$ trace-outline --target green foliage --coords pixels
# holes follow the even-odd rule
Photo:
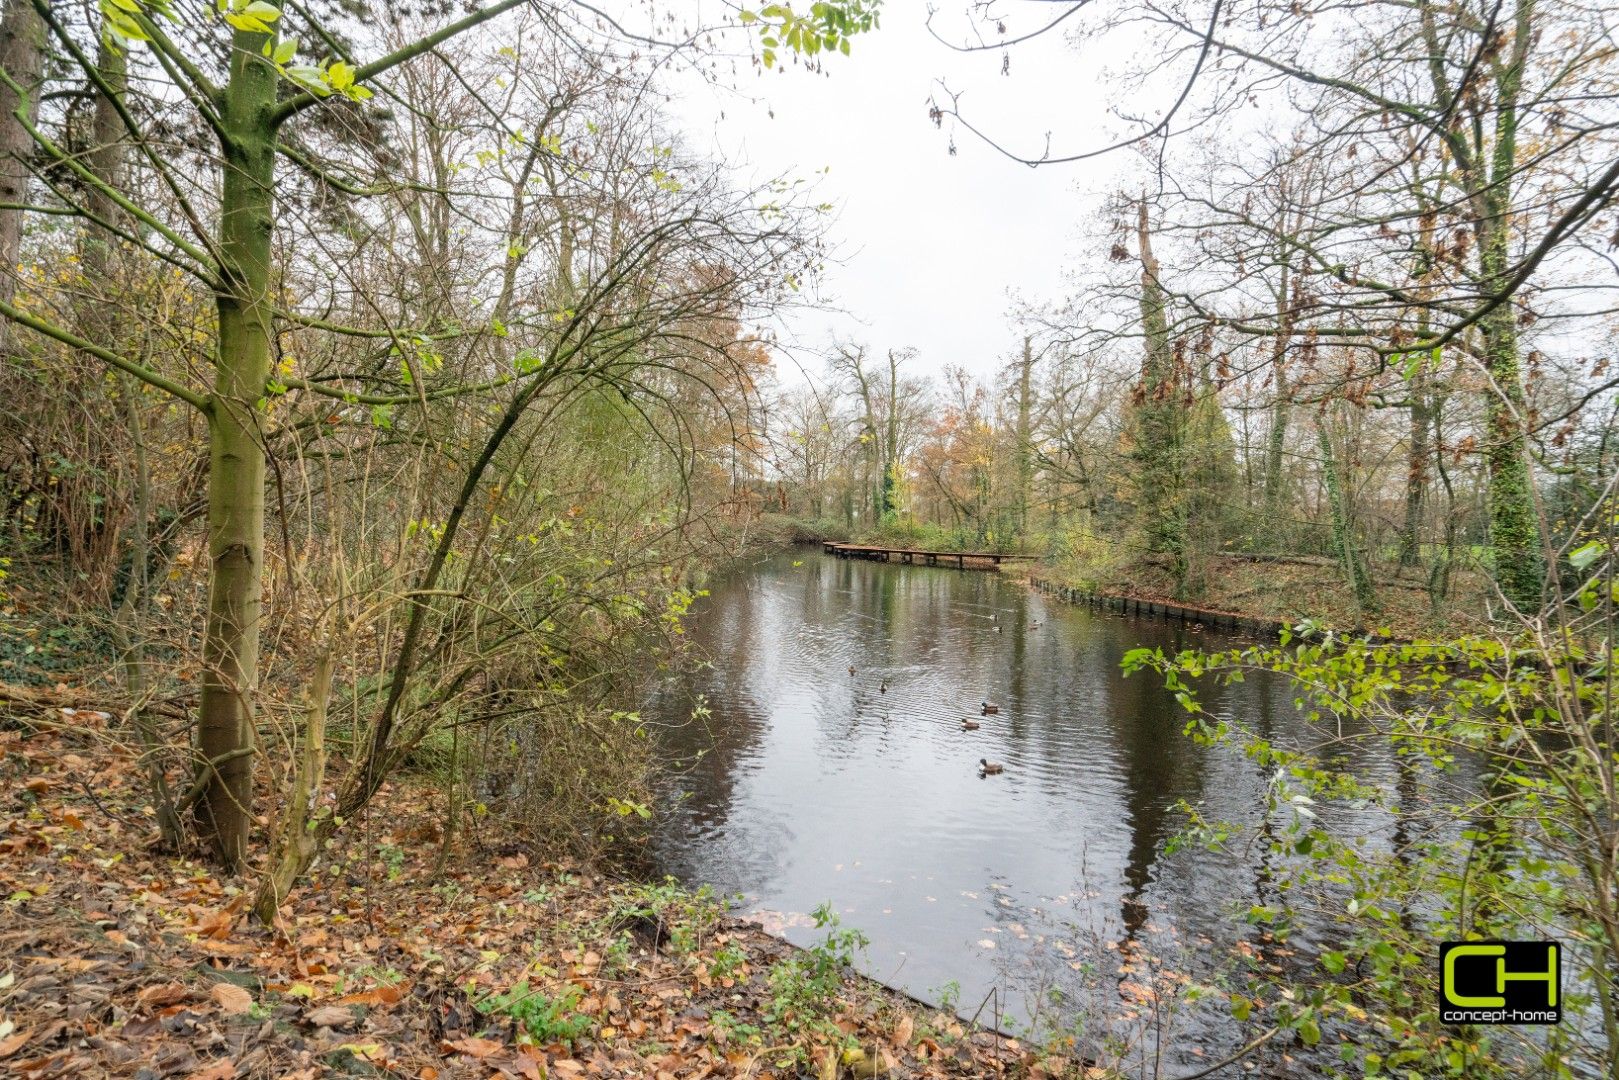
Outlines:
[[[709,973],[716,978],[730,978],[739,973],[747,959],[746,952],[734,946],[726,945],[715,949],[712,954],[709,966]]]
[[[949,527],[905,518],[892,518],[880,528],[859,537],[857,541],[913,548],[919,550],[952,551],[975,551],[984,550],[1007,553],[1020,551],[1021,545],[1014,530],[988,530],[981,534],[964,527]]]
[[[1274,977],[1263,1002],[1272,1019],[1311,1045],[1328,1019],[1347,1020],[1363,1033],[1358,1060],[1366,1075],[1503,1076],[1534,1068],[1550,1076],[1571,1076],[1570,1061],[1619,1065],[1619,1017],[1614,1014],[1611,959],[1619,953],[1619,875],[1603,849],[1606,826],[1619,812],[1612,776],[1619,761],[1611,741],[1613,646],[1572,630],[1558,636],[1400,643],[1378,636],[1343,641],[1302,625],[1277,646],[1212,653],[1134,649],[1123,658],[1126,672],[1157,671],[1188,714],[1187,731],[1201,742],[1236,747],[1270,772],[1262,833],[1251,837],[1234,824],[1207,821],[1191,806],[1185,841],[1225,850],[1259,842],[1272,848],[1279,886],[1275,900],[1247,913],[1285,941],[1296,916],[1307,914],[1330,946],[1320,951],[1316,977]],[[1549,937],[1565,943],[1565,1009],[1585,1017],[1537,1039],[1497,1041],[1486,1032],[1438,1025],[1432,975],[1440,940]],[[1293,686],[1298,706],[1323,735],[1321,750],[1279,746],[1233,719],[1205,712],[1195,690],[1200,679],[1233,682],[1256,670],[1280,673]],[[1341,748],[1351,743],[1387,746],[1397,762],[1397,781],[1390,786],[1363,778]],[[1612,579],[1594,575],[1582,589],[1591,607],[1612,603]],[[1364,822],[1369,813],[1389,820],[1390,844],[1369,843]],[[1233,997],[1233,1013],[1241,1020],[1261,1002]],[[1581,553],[1589,567],[1604,553]]]
[[[812,913],[816,928],[829,931],[819,943],[797,952],[771,969],[769,977],[772,999],[766,1015],[774,1023],[790,1031],[820,1026],[841,994],[844,977],[869,942],[858,930],[840,927],[841,921],[828,904],[822,904]]]
[[[577,1011],[584,994],[579,987],[569,984],[553,997],[530,987],[528,981],[519,983],[506,993],[493,996],[480,1003],[479,1010],[488,1015],[503,1015],[513,1020],[534,1043],[543,1044],[559,1042],[570,1045],[588,1033],[593,1025],[590,1017]]]
[[[608,921],[615,924],[642,919],[650,920],[666,929],[671,949],[679,955],[691,954],[701,949],[705,940],[716,928],[728,905],[710,886],[704,885],[695,890],[687,889],[672,877],[665,877],[662,882],[630,885],[617,895]]]
[[[881,0],[842,0],[838,2],[821,1],[812,4],[808,14],[800,15],[788,4],[770,4],[757,11],[745,8],[739,18],[744,25],[755,25],[760,29],[761,61],[767,69],[777,63],[777,49],[784,47],[807,57],[813,57],[824,49],[849,55],[851,38],[857,34],[870,32],[878,27]]]
[[[176,22],[176,17],[168,0],[154,0],[145,4],[139,0],[100,0],[99,6],[102,17],[103,37],[112,47],[121,51],[129,48],[132,44],[152,40],[145,24],[154,16]]]
[[[382,843],[377,846],[377,854],[382,861],[389,881],[397,880],[403,872],[405,854],[403,849],[393,843]]]

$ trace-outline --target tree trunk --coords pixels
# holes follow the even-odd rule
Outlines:
[[[254,904],[254,914],[264,925],[272,925],[281,903],[294,884],[314,859],[323,836],[313,821],[325,773],[326,757],[325,734],[333,666],[332,654],[329,649],[317,657],[308,692],[303,733],[300,742],[297,770],[271,854],[270,869],[261,883]]]
[[[1273,549],[1282,550],[1287,538],[1285,451],[1292,406],[1286,364],[1292,331],[1293,305],[1290,301],[1290,265],[1283,262],[1277,299],[1278,315],[1278,331],[1272,347],[1272,370],[1275,395],[1271,410],[1271,420],[1267,443],[1264,482],[1265,538]]]
[[[1431,452],[1432,412],[1429,400],[1428,377],[1423,372],[1412,380],[1409,413],[1408,464],[1405,500],[1404,523],[1401,531],[1399,561],[1402,566],[1415,566],[1419,561],[1423,515],[1426,506],[1428,458]]]
[[[31,136],[15,115],[20,106],[31,125],[38,117],[38,93],[42,80],[45,26],[29,0],[6,0],[0,15],[0,67],[27,95],[24,103],[8,84],[0,83],[0,202],[12,208],[0,209],[0,299],[10,303],[15,295],[21,248],[23,212],[14,208],[27,203],[31,174],[27,164],[35,147]],[[0,354],[10,350],[11,320],[0,320]]]
[[[205,670],[198,734],[199,769],[209,772],[199,812],[200,825],[222,866],[239,870],[245,857],[252,818],[252,764],[263,563],[265,457],[258,422],[270,368],[270,286],[273,215],[275,70],[260,57],[268,34],[237,31],[223,113],[225,166],[221,202],[220,243],[226,286],[216,297],[219,331],[214,390],[210,400],[209,549],[212,574],[204,652]]]
[[[1488,502],[1495,579],[1508,600],[1530,614],[1540,609],[1545,571],[1543,536],[1535,505],[1526,438],[1529,426],[1513,306],[1504,301],[1479,321],[1487,369],[1494,385],[1486,391]],[[1474,196],[1475,227],[1484,296],[1505,292],[1511,275],[1512,186],[1518,179],[1516,149],[1518,101],[1525,62],[1534,38],[1532,0],[1517,0],[1511,60],[1496,69],[1497,100],[1488,185]]]
[[[1317,425],[1318,440],[1323,462],[1323,476],[1328,498],[1334,543],[1337,548],[1345,575],[1359,609],[1363,613],[1375,612],[1378,608],[1375,593],[1354,538],[1351,514],[1324,417]]]
[[[1142,270],[1140,304],[1145,347],[1139,391],[1134,417],[1137,501],[1148,553],[1169,555],[1177,599],[1186,599],[1190,574],[1188,546],[1188,502],[1184,472],[1184,446],[1188,408],[1169,337],[1164,294],[1160,283],[1159,267],[1151,247],[1147,208],[1144,200],[1139,208],[1138,239]]]
[[[1030,337],[1025,334],[1019,374],[1017,429],[1017,526],[1019,543],[1026,541],[1029,506],[1033,476],[1031,434],[1031,375],[1033,362]]]
[[[895,350],[888,351],[889,381],[882,449],[881,504],[879,508],[879,520],[884,523],[892,517],[896,509],[895,488],[898,463],[898,432],[899,410],[897,370],[899,361]]]
[[[145,642],[151,560],[152,489],[142,410],[142,384],[130,375],[117,377],[117,396],[130,441],[133,476],[127,581],[110,624],[110,633],[120,657],[131,707],[127,719],[137,735],[163,847],[176,851],[183,838],[182,824],[164,768],[164,741],[145,706],[151,685]],[[127,60],[103,38],[98,54],[97,71],[110,94],[97,94],[92,121],[92,145],[84,157],[92,173],[113,188],[123,188],[125,169],[123,141],[126,130],[116,108],[127,85]],[[79,237],[80,255],[90,288],[110,288],[116,269],[113,258],[116,239],[95,223],[86,222]],[[118,322],[102,296],[88,292],[80,298],[76,317],[84,339],[114,349]],[[110,223],[121,220],[121,210],[101,189],[87,185],[84,204],[95,219]],[[86,371],[97,371],[100,360],[85,356]],[[86,378],[86,392],[101,384],[98,375]]]
[[[1503,303],[1479,321],[1486,366],[1494,385],[1486,393],[1488,503],[1491,547],[1495,578],[1506,597],[1520,609],[1530,613],[1539,611],[1544,574],[1544,561],[1541,528],[1533,497],[1533,483],[1527,455],[1527,403],[1523,386],[1514,314],[1510,304]],[[1480,257],[1487,281],[1495,285],[1509,274],[1509,232],[1505,192],[1493,189],[1485,195],[1497,217],[1488,217],[1481,223],[1485,248]]]

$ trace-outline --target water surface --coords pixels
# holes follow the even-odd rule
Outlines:
[[[688,631],[710,664],[669,679],[654,694],[647,715],[669,726],[670,750],[690,764],[656,838],[656,858],[669,874],[743,895],[745,906],[800,945],[819,939],[806,914],[824,902],[870,938],[866,971],[930,1001],[957,997],[959,1011],[1009,1023],[1069,1024],[1089,1009],[1150,1026],[1152,980],[1206,977],[1236,941],[1266,942],[1235,913],[1266,899],[1271,874],[1258,849],[1246,863],[1190,846],[1166,855],[1165,844],[1184,823],[1182,800],[1214,819],[1260,825],[1268,774],[1232,749],[1200,747],[1182,733],[1187,715],[1152,675],[1123,676],[1119,659],[1131,647],[1227,647],[1235,642],[1175,621],[1129,618],[1053,601],[997,574],[847,561],[807,553],[770,559],[715,586],[689,617]],[[1253,678],[1230,688],[1204,687],[1204,705],[1285,741],[1307,737],[1283,686]],[[1203,1043],[1210,1054],[1227,1039],[1187,1021],[1176,1057]],[[1356,762],[1363,779],[1394,778],[1391,761]],[[980,777],[979,758],[1004,763],[1004,775]],[[997,716],[979,716],[985,698],[1001,705]],[[981,721],[980,731],[960,730],[968,717]]]

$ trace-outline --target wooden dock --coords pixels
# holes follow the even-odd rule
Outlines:
[[[897,560],[902,564],[936,566],[953,566],[959,569],[998,569],[1003,561],[1032,560],[1038,557],[1033,555],[990,552],[970,552],[938,551],[827,541],[823,543],[824,553],[841,558],[889,562]]]

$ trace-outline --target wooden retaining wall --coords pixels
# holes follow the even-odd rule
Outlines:
[[[1093,608],[1138,616],[1179,620],[1211,627],[1257,633],[1273,638],[1288,624],[1278,620],[1251,617],[1232,613],[1123,595],[1111,594],[1053,582],[1031,574],[1028,579],[1033,587],[1071,603],[1087,605]]]

